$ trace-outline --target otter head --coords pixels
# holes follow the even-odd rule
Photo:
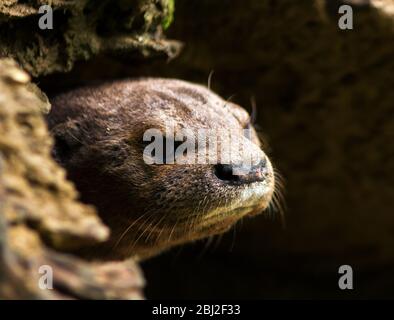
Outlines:
[[[216,234],[227,230],[242,217],[258,213],[266,209],[272,198],[275,182],[273,169],[270,161],[261,149],[259,140],[250,122],[250,117],[244,109],[221,98],[205,87],[177,80],[165,79],[145,79],[120,81],[93,87],[82,88],[56,97],[52,102],[53,106],[48,118],[48,125],[55,139],[54,156],[65,168],[70,179],[75,183],[83,201],[95,205],[102,219],[111,228],[111,238],[100,250],[98,255],[119,258],[134,256],[146,257],[171,246]],[[151,151],[155,143],[164,143],[163,149]],[[179,155],[179,149],[182,157],[172,157],[168,154]],[[160,136],[152,134],[152,130],[159,132]],[[173,142],[174,150],[169,145]]]

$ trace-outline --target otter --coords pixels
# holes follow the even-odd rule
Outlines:
[[[227,231],[241,218],[262,212],[270,205],[275,189],[275,176],[273,166],[261,147],[261,143],[246,111],[234,103],[225,100],[204,86],[174,79],[152,78],[119,80],[76,89],[51,98],[52,108],[46,119],[49,129],[54,138],[53,156],[66,171],[68,177],[76,186],[82,202],[94,205],[103,221],[110,227],[111,235],[107,242],[84,253],[103,259],[147,258],[176,245],[196,240]],[[166,130],[170,123],[176,131],[182,128],[232,130],[232,139],[241,141],[247,152],[261,160],[251,166],[246,174],[234,174],[235,165],[222,162],[212,163],[180,164],[176,163],[150,164],[145,162],[143,155],[147,142],[143,140],[144,132],[152,127]],[[252,133],[248,136],[243,135],[245,128]],[[236,155],[239,159],[243,157],[243,153]]]

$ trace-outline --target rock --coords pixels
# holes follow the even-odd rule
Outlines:
[[[135,55],[144,57],[159,56],[172,58],[180,51],[180,42],[166,40],[163,35],[163,29],[169,26],[172,20],[173,8],[173,0],[139,1],[130,0],[122,1],[107,0],[98,2],[86,0],[54,0],[49,2],[53,10],[53,29],[41,30],[38,25],[39,18],[43,15],[38,12],[40,6],[48,4],[48,0],[7,0],[0,3],[0,56],[13,57],[26,70],[33,76],[49,74],[58,71],[62,72],[71,70],[75,62],[79,60],[86,60],[100,53],[110,53],[129,57]]]
[[[84,261],[80,258],[61,252],[106,240],[109,234],[108,228],[102,224],[93,207],[81,204],[77,200],[77,193],[71,183],[66,180],[64,170],[55,163],[50,154],[52,140],[48,133],[42,114],[44,110],[48,110],[48,101],[38,88],[29,82],[29,76],[10,59],[0,59],[0,298],[37,298],[44,299],[67,298],[127,298],[134,299],[143,297],[141,292],[144,282],[137,265],[133,261],[103,264]],[[38,286],[41,275],[39,271],[41,266],[50,266],[53,271],[53,290],[43,290]]]

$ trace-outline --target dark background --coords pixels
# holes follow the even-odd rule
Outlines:
[[[245,220],[230,232],[209,246],[204,241],[174,249],[142,264],[147,280],[146,294],[149,298],[394,298],[394,219],[393,214],[394,172],[394,34],[392,21],[371,9],[355,9],[355,25],[352,31],[338,30],[336,13],[313,1],[209,0],[176,0],[175,21],[167,32],[167,37],[184,41],[185,47],[181,55],[172,61],[133,62],[117,57],[99,57],[86,63],[79,63],[70,74],[40,78],[39,85],[47,92],[52,93],[95,80],[148,75],[174,77],[206,84],[212,70],[212,89],[226,98],[233,95],[232,100],[251,110],[250,98],[255,97],[258,109],[256,125],[269,145],[268,154],[285,179],[286,229],[282,227],[279,217],[264,215]],[[354,291],[341,291],[338,287],[338,267],[345,264],[352,265],[354,272]]]

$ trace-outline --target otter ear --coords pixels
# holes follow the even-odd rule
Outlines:
[[[81,140],[80,131],[77,124],[73,121],[68,121],[68,122],[60,124],[51,129],[51,133],[54,139],[54,145],[52,150],[52,154],[56,161],[62,164],[66,164],[80,148],[83,144]]]

